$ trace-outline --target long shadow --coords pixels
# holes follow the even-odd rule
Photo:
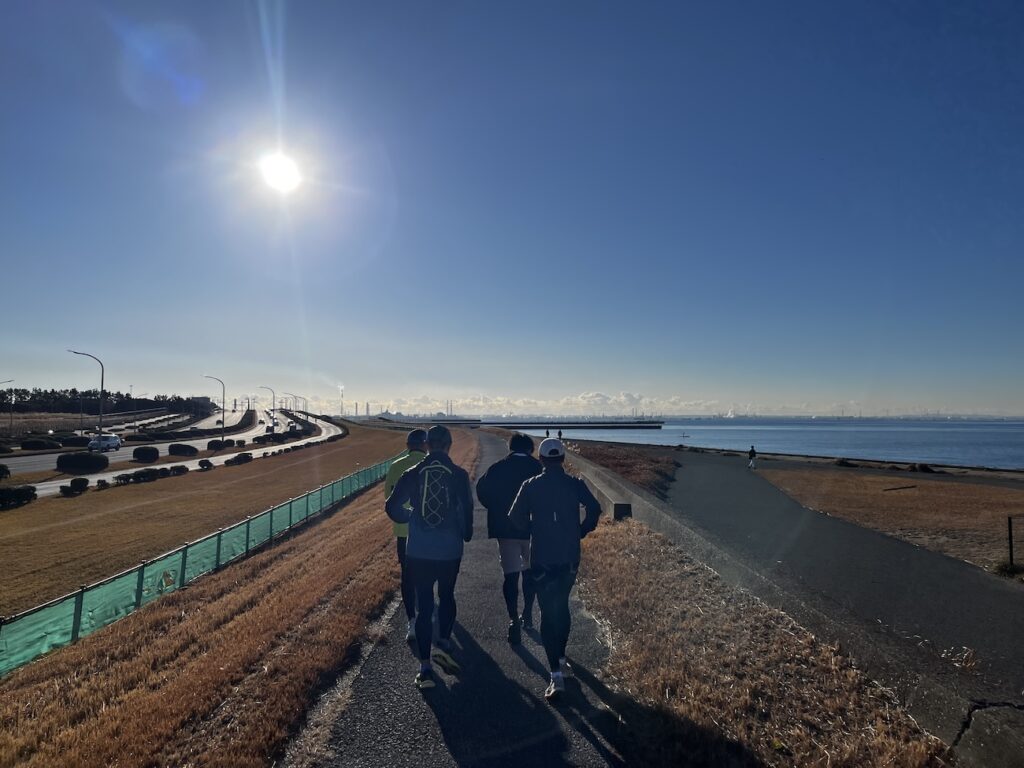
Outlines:
[[[666,766],[751,768],[765,764],[741,743],[666,710],[641,704],[630,697],[610,690],[582,664],[572,661],[575,678],[568,681],[566,694],[556,707],[568,724],[594,745],[597,733],[621,754],[627,765]],[[603,706],[595,708],[582,693],[581,685],[593,692]]]
[[[506,677],[502,669],[460,624],[456,624],[453,637],[458,649],[456,655],[464,671],[457,677],[437,676],[443,680],[436,689],[423,692],[423,698],[434,713],[449,752],[458,765],[487,767],[570,766],[570,745],[555,715],[545,702],[517,682]]]

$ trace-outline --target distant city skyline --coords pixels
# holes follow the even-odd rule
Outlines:
[[[345,399],[425,412],[452,399],[463,413],[728,412],[828,414],[847,408],[868,414],[937,412],[1024,415],[1024,217],[1024,47],[1024,5],[1017,3],[713,3],[376,3],[372,4],[110,0],[89,4],[42,1],[10,5],[0,28],[0,83],[6,104],[0,130],[0,264],[4,281],[0,376],[24,387],[97,387],[96,365],[63,350],[86,350],[106,361],[108,389],[219,395],[202,374],[219,375],[237,395],[267,384],[327,404]]]

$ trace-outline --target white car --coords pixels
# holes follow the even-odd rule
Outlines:
[[[120,436],[112,434],[103,434],[89,441],[87,447],[90,452],[95,451],[120,450],[122,443]]]

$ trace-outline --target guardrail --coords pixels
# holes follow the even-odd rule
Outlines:
[[[51,650],[65,646],[120,619],[152,601],[245,556],[275,538],[302,525],[331,507],[383,479],[394,457],[346,476],[284,503],[119,573],[11,617],[0,619],[0,677]]]

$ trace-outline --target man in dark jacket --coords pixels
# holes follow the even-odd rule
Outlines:
[[[519,529],[531,529],[531,577],[533,581],[541,611],[541,635],[551,674],[551,681],[545,692],[547,700],[554,700],[565,690],[564,678],[572,672],[564,656],[571,625],[569,595],[578,571],[581,539],[596,528],[601,511],[600,504],[583,481],[567,474],[563,467],[565,452],[560,440],[549,438],[541,442],[539,453],[544,473],[524,482],[510,511],[509,518]],[[581,524],[580,505],[585,508],[586,516]]]
[[[508,513],[524,481],[541,473],[541,464],[532,455],[534,447],[533,441],[528,435],[514,434],[509,442],[509,455],[492,465],[477,482],[476,488],[478,500],[488,511],[488,537],[497,539],[500,565],[504,574],[503,593],[510,622],[507,636],[508,642],[515,645],[521,643],[521,626],[532,626],[532,612],[534,597],[532,581],[523,576],[523,610],[521,618],[518,612],[519,582],[521,574],[530,569],[530,535],[528,531],[518,529],[508,520]]]
[[[468,473],[453,463],[448,454],[452,443],[451,433],[444,426],[436,425],[427,431],[428,456],[401,475],[385,505],[386,514],[395,522],[409,524],[406,552],[407,567],[411,571],[416,597],[415,640],[421,666],[414,683],[421,689],[434,688],[435,682],[431,661],[435,661],[447,674],[457,674],[461,669],[452,656],[451,634],[456,616],[454,591],[465,542],[471,541],[473,530],[473,499]],[[435,583],[438,591],[438,645],[431,654],[432,619]]]

